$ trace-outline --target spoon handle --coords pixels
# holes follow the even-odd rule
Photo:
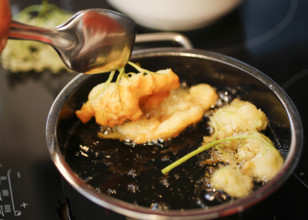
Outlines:
[[[30,40],[42,42],[49,44],[53,44],[52,34],[53,35],[55,31],[56,30],[42,28],[21,23],[13,20],[11,23],[10,31],[9,36],[10,39],[15,39]]]

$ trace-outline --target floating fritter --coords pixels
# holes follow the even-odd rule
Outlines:
[[[144,113],[139,120],[127,122],[121,125],[116,126],[110,130],[110,129],[105,132],[100,132],[99,135],[102,138],[108,138],[132,141],[136,143],[143,143],[161,139],[166,139],[175,137],[188,126],[198,122],[203,116],[205,111],[216,104],[218,96],[214,88],[207,84],[201,84],[188,88],[179,87],[179,89],[171,91],[169,96],[164,99],[161,104],[156,106],[152,105],[152,108],[148,108],[148,104],[154,99],[148,99],[147,104],[142,109]]]
[[[169,95],[169,91],[178,88],[180,84],[178,76],[170,69],[166,69],[151,73],[140,73],[138,74],[132,73],[122,76],[119,81],[110,83],[106,82],[98,85],[93,88],[89,94],[87,102],[78,110],[76,112],[77,117],[84,123],[88,122],[93,117],[95,117],[97,123],[103,126],[113,127],[117,125],[120,125],[128,121],[137,121],[143,114],[141,107],[150,108],[159,105],[164,98]]]
[[[214,113],[210,121],[210,125],[214,128],[214,132],[212,136],[204,138],[204,144],[212,141],[216,139],[225,140],[211,150],[210,158],[203,162],[205,164],[219,164],[220,168],[217,169],[210,180],[212,186],[225,192],[234,197],[240,198],[248,195],[252,190],[253,186],[252,182],[267,182],[275,176],[283,165],[283,159],[281,155],[269,138],[259,132],[266,129],[268,123],[266,114],[250,102],[234,99],[230,104],[219,109]]]

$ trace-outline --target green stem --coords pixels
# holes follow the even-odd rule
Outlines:
[[[118,88],[120,81],[123,76],[124,74],[125,76],[125,71],[124,67],[122,68],[121,68],[118,70],[119,72],[118,76],[116,80],[116,84]]]
[[[135,68],[139,73],[146,73],[151,74],[154,73],[150,71],[142,68],[134,63],[130,61],[128,61],[128,64]]]
[[[187,154],[181,158],[177,160],[160,171],[164,174],[166,174],[170,172],[171,170],[185,162],[189,159],[198,154],[212,147],[217,144],[216,141],[215,141],[208,144],[202,146],[193,151],[188,154]]]
[[[109,86],[109,85],[113,79],[114,76],[116,71],[115,70],[111,72],[110,72],[109,76],[105,84],[105,87]]]
[[[200,147],[193,151],[187,154],[161,170],[162,173],[164,174],[168,174],[171,170],[185,162],[189,159],[198,154],[218,144],[223,142],[235,140],[239,139],[256,138],[260,138],[252,135],[238,135],[240,136],[236,136],[218,140],[213,141]],[[273,145],[268,144],[267,141],[268,140],[264,140],[268,145],[272,146]]]

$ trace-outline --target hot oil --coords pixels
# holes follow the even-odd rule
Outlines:
[[[201,146],[203,140],[203,136],[209,135],[210,129],[207,124],[209,118],[210,112],[197,124],[189,127],[177,137],[171,140],[163,141],[159,140],[154,142],[138,145],[128,142],[121,142],[117,140],[103,140],[98,138],[97,133],[100,129],[94,119],[86,124],[82,124],[79,120],[74,119],[73,125],[66,140],[63,152],[67,160],[67,162],[83,181],[95,188],[97,192],[106,194],[124,201],[142,206],[149,207],[155,210],[204,208],[215,205],[227,202],[233,199],[222,191],[217,191],[208,184],[206,173],[211,172],[216,168],[212,166],[205,166],[202,162],[209,157],[208,151],[201,153],[174,169],[167,175],[162,174],[160,170],[188,153]],[[236,95],[235,91],[227,90],[219,93],[220,99],[220,105],[230,102]]]
[[[225,194],[216,191],[208,186],[205,180],[204,176],[206,169],[200,162],[207,156],[206,152],[195,157],[175,169],[167,175],[160,173],[162,169],[176,160],[200,146],[204,135],[210,135],[206,124],[207,116],[202,121],[196,125],[188,128],[178,137],[167,141],[160,141],[139,145],[135,145],[129,142],[125,143],[115,140],[101,140],[95,135],[99,129],[94,120],[86,124],[76,121],[72,135],[67,139],[65,155],[68,163],[81,179],[93,187],[100,193],[104,193],[127,202],[157,209],[188,209],[204,207],[213,204],[229,200]]]

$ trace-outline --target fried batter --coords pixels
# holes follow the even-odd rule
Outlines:
[[[95,117],[97,123],[104,126],[113,127],[117,125],[120,125],[127,121],[137,121],[143,114],[143,113],[139,106],[145,106],[145,109],[159,105],[168,94],[170,90],[178,88],[180,84],[178,76],[170,69],[162,70],[153,73],[138,73],[140,74],[131,73],[122,77],[119,82],[105,83],[100,84],[93,88],[89,94],[87,102],[78,110],[76,112],[77,117],[84,123],[88,122],[93,117]]]
[[[243,134],[242,136],[250,137],[228,142],[219,146],[220,151],[215,150],[211,152],[211,159],[207,160],[205,164],[211,164],[210,162],[229,164],[218,169],[212,176],[210,181],[213,187],[220,189],[226,192],[230,195],[239,198],[248,195],[252,189],[253,185],[251,184],[253,181],[262,182],[267,182],[275,176],[283,165],[283,159],[278,150],[273,145],[270,140],[260,133],[256,131],[250,131]]]
[[[160,105],[156,105],[156,98],[149,98],[146,103],[141,109],[144,110],[143,116],[137,121],[126,122],[125,124],[114,127],[111,132],[102,132],[98,134],[102,138],[113,138],[130,140],[136,143],[143,143],[159,139],[168,139],[176,136],[188,126],[197,122],[203,117],[204,112],[216,103],[218,97],[214,88],[206,84],[200,84],[189,88],[191,89],[180,87],[179,89],[171,91],[169,96],[163,100]],[[152,105],[152,109],[148,107]]]
[[[228,105],[222,108],[218,109],[211,120],[210,124],[217,132],[217,137],[220,139],[228,136],[247,131],[255,130],[259,131],[264,130],[267,126],[267,119],[265,114],[253,104],[247,101],[243,101],[236,98]]]
[[[239,146],[236,156],[238,164],[241,164],[241,168],[242,172],[250,176],[258,181],[262,181],[266,182],[273,178],[281,168],[283,164],[283,159],[279,152],[268,139],[264,139],[264,136],[261,134],[256,132],[252,134],[256,138],[250,138],[245,140],[243,145]]]
[[[229,165],[221,168],[215,171],[215,172],[211,178],[211,185],[217,189],[219,189],[223,190],[229,194],[229,195],[237,198],[241,198],[246,196],[249,194],[253,187],[253,183],[252,179],[248,176],[243,174],[242,173],[237,167],[234,167]]]
[[[250,102],[235,99],[228,105],[217,110],[212,117],[210,123],[216,132],[211,137],[204,137],[204,144],[211,142],[216,138],[227,140],[218,145],[210,151],[211,157],[203,162],[203,164],[212,164],[217,163],[226,165],[218,169],[211,178],[211,184],[218,189],[223,190],[232,196],[240,198],[249,194],[253,186],[251,183],[254,181],[261,182],[266,182],[272,179],[277,173],[283,165],[283,159],[279,152],[274,146],[270,139],[259,132],[263,130],[267,127],[267,119],[264,113]]]

